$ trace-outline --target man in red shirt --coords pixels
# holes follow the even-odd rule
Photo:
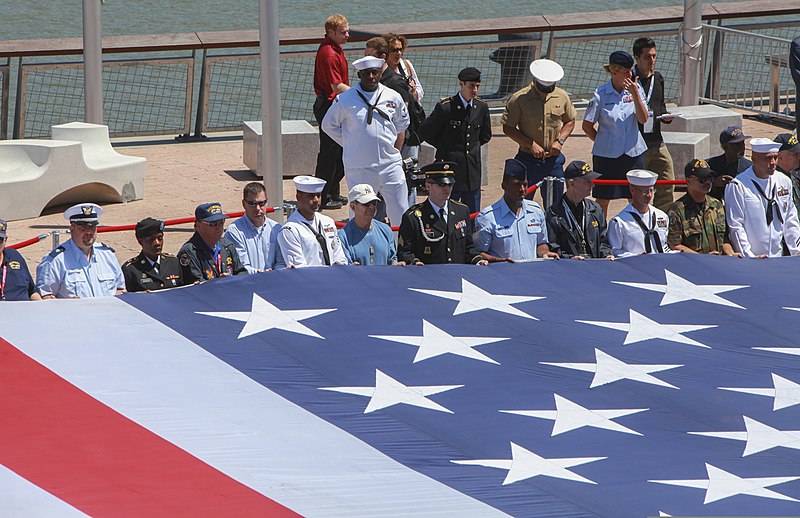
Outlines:
[[[315,176],[326,181],[322,196],[322,209],[339,209],[347,199],[340,196],[340,182],[344,176],[344,168],[342,160],[342,148],[321,130],[321,123],[336,96],[349,88],[348,64],[342,48],[349,38],[349,22],[342,14],[334,14],[325,21],[325,36],[319,47],[316,55],[313,87],[316,95],[313,111],[315,117],[320,126],[319,134],[320,146],[316,167]]]

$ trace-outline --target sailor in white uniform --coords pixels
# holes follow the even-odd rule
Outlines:
[[[740,252],[744,257],[773,257],[787,255],[800,255],[800,226],[797,210],[792,200],[792,185],[789,176],[775,172],[780,144],[765,138],[755,138],[750,141],[753,165],[735,177],[725,189],[725,208],[731,244],[736,252]]]
[[[321,202],[321,193],[326,181],[310,176],[297,176],[293,179],[296,189],[297,208],[280,230],[277,237],[277,242],[287,267],[326,266],[337,264],[348,264],[339,237],[338,232],[333,219],[318,212],[317,211]]]
[[[645,170],[630,170],[626,176],[631,189],[632,201],[622,211],[609,222],[608,229],[608,238],[615,257],[626,257],[648,253],[668,253],[672,252],[667,245],[667,239],[669,228],[669,220],[667,214],[652,205],[655,183],[658,177],[655,173]]]
[[[358,71],[359,83],[347,91],[338,95],[322,121],[321,129],[342,147],[346,181],[349,187],[365,183],[371,185],[375,191],[381,194],[386,204],[387,214],[393,224],[398,225],[404,212],[408,209],[408,193],[400,150],[404,144],[405,132],[410,123],[407,107],[399,93],[379,83],[384,63],[384,59],[368,56],[352,62]]]

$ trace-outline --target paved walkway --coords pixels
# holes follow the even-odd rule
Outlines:
[[[126,204],[105,204],[101,225],[122,225],[133,224],[147,216],[163,219],[170,219],[193,216],[194,208],[200,203],[218,201],[228,213],[241,211],[241,191],[246,182],[259,180],[243,163],[241,133],[216,136],[202,142],[180,143],[172,141],[133,141],[128,138],[114,144],[121,154],[145,157],[148,161],[144,199]],[[500,127],[495,127],[489,155],[490,178],[482,193],[482,206],[488,206],[501,196],[500,182],[505,159],[514,156],[518,146],[502,134]],[[9,243],[16,243],[52,230],[64,230],[69,227],[61,215],[65,207],[49,210],[41,217],[9,223]],[[139,253],[139,248],[132,231],[99,234],[99,240],[113,247],[121,263]],[[580,131],[580,124],[563,149],[568,160],[583,160],[591,163],[591,141]],[[167,227],[165,234],[165,250],[174,254],[192,233],[192,225]],[[48,238],[21,250],[33,272],[43,256],[52,249],[52,240]],[[744,125],[746,133],[755,137],[773,137],[784,130],[774,126],[746,119]],[[294,199],[294,189],[291,180],[284,180],[284,197],[289,200]],[[625,199],[612,202],[610,213],[615,214],[625,206]],[[325,213],[339,220],[346,219],[347,213],[345,209]],[[270,204],[278,204],[272,198]],[[69,236],[61,236],[62,242]]]

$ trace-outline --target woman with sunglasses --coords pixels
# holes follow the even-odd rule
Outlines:
[[[714,174],[706,161],[694,159],[685,166],[687,193],[672,204],[668,209],[669,225],[667,244],[673,250],[685,252],[735,256],[741,257],[741,254],[735,253],[728,239],[728,231],[723,202],[708,195],[712,186]]]

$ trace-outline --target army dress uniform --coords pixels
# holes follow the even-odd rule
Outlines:
[[[204,281],[219,277],[224,273],[236,275],[248,272],[241,263],[236,252],[234,245],[221,239],[213,249],[208,246],[199,234],[195,233],[179,250],[178,257],[184,283],[188,284],[197,281]]]
[[[420,138],[436,148],[435,161],[456,162],[454,193],[459,193],[479,190],[481,186],[481,146],[491,140],[492,132],[488,104],[479,98],[474,98],[465,108],[465,102],[459,93],[451,97],[444,98],[437,103],[431,115],[422,122],[419,129]],[[480,207],[470,207],[477,211]]]
[[[162,289],[183,286],[182,268],[177,257],[166,253],[159,254],[157,265],[151,262],[143,252],[121,265],[127,291],[132,292]]]
[[[483,259],[473,244],[472,232],[473,233],[469,209],[462,204],[449,199],[447,211],[447,222],[445,223],[435,211],[430,202],[426,201],[411,207],[403,216],[399,230],[398,251],[398,260],[411,264],[419,261],[425,264],[439,264],[448,263],[475,264]]]

